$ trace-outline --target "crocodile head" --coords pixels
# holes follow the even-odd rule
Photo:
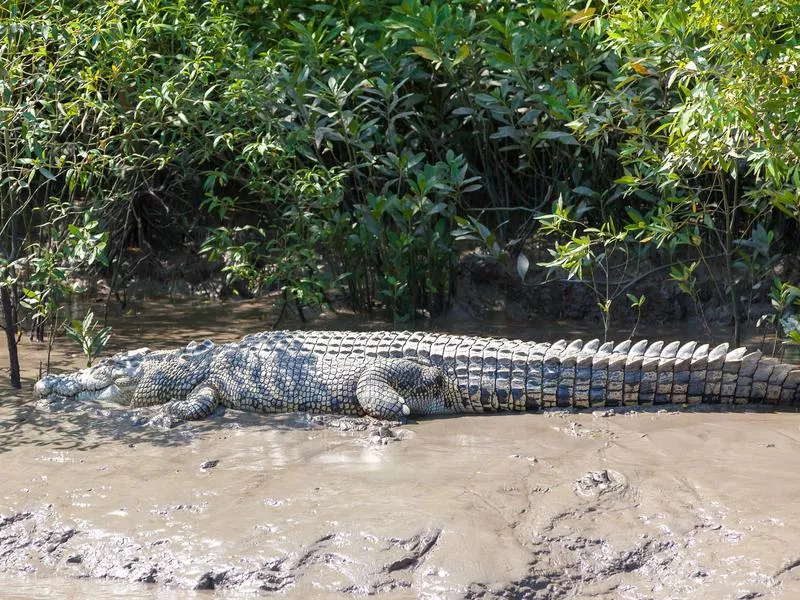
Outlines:
[[[141,379],[144,361],[151,353],[148,348],[143,348],[102,360],[95,365],[70,374],[47,374],[34,385],[34,393],[39,399],[57,400],[70,399],[81,400],[98,399],[109,400],[124,404],[130,404],[134,392]]]
[[[47,374],[34,385],[34,393],[37,398],[51,402],[75,400],[107,400],[126,405],[141,406],[160,404],[175,399],[182,399],[207,373],[210,357],[216,347],[209,339],[199,343],[193,342],[181,349],[172,351],[152,351],[148,348],[142,348],[101,360],[95,365],[70,374]]]

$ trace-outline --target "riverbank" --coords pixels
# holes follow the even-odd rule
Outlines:
[[[656,411],[493,415],[427,419],[401,427],[390,444],[365,432],[329,428],[298,415],[262,416],[233,411],[166,431],[146,427],[141,416],[122,407],[86,404],[46,413],[34,404],[29,391],[47,348],[26,341],[21,345],[25,391],[0,390],[0,448],[6,467],[0,489],[0,570],[6,590],[21,590],[18,598],[32,598],[31,582],[41,581],[51,599],[106,593],[116,581],[120,592],[160,599],[278,593],[285,597],[343,597],[374,593],[386,598],[788,598],[799,595],[800,484],[794,471],[800,446],[800,417],[797,413]],[[206,337],[222,342],[265,328],[274,315],[257,302],[226,303],[150,301],[110,316],[114,331],[109,352],[142,346],[169,347]],[[428,326],[457,332],[544,340],[598,335],[584,323],[496,321],[431,322]],[[316,328],[383,328],[391,325],[323,311],[310,325]],[[76,347],[59,338],[53,353],[55,369],[73,370],[82,364]],[[652,338],[687,339],[694,331],[648,330]]]

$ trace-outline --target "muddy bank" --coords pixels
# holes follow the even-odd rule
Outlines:
[[[233,411],[166,431],[146,426],[141,414],[102,404],[84,404],[49,413],[3,387],[0,411],[0,580],[4,596],[63,598],[106,594],[169,598],[279,594],[289,597],[339,597],[375,593],[387,598],[737,598],[800,597],[800,482],[796,475],[800,445],[799,414],[671,412],[488,415],[424,420],[395,429],[391,441],[371,432],[327,427],[301,415],[260,416]],[[222,341],[264,328],[258,304],[235,304],[220,309],[154,306],[142,314],[121,315],[115,323],[114,350],[140,346],[167,347],[206,336]],[[541,340],[588,334],[557,325],[550,331],[514,329],[514,335]],[[24,347],[24,374],[29,389],[45,349]],[[79,366],[73,349],[60,341],[54,356],[62,370]],[[509,334],[507,322],[461,324],[475,333]],[[322,316],[316,327],[357,326],[345,319]]]
[[[800,416],[752,413],[675,413],[496,415],[427,420],[402,427],[402,442],[376,445],[362,432],[343,432],[318,426],[299,415],[259,416],[233,412],[164,432],[138,426],[124,410],[95,407],[64,413],[47,413],[26,405],[1,410],[4,475],[0,490],[0,569],[7,575],[20,574],[60,580],[54,596],[71,597],[71,577],[139,582],[146,589],[284,592],[291,597],[381,593],[384,597],[681,598],[747,598],[800,595],[800,509],[795,500],[800,493],[796,470],[800,441]]]

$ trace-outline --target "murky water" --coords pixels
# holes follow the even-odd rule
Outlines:
[[[427,419],[401,428],[399,441],[383,445],[361,432],[344,432],[317,426],[298,415],[262,416],[231,412],[164,432],[135,425],[122,408],[97,405],[62,413],[40,412],[30,401],[30,389],[46,350],[24,343],[21,350],[27,391],[21,395],[0,387],[0,598],[204,598],[276,593],[289,597],[329,598],[376,593],[388,598],[530,597],[535,598],[711,598],[800,597],[800,458],[800,414],[739,413],[521,414]],[[205,336],[223,342],[268,327],[263,307],[255,303],[171,306],[159,303],[113,318],[113,350],[172,346]],[[545,339],[591,336],[592,332],[578,325],[524,326],[501,323],[437,323],[436,328],[457,332]],[[52,356],[58,370],[80,367],[81,358],[61,339]],[[319,328],[364,328],[363,319],[325,314],[312,324]],[[671,331],[651,338],[688,339],[687,332]]]

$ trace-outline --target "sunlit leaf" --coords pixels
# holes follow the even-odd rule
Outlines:
[[[470,54],[470,49],[467,44],[463,44],[459,49],[455,58],[452,64],[458,64],[468,57]]]
[[[516,266],[517,273],[521,281],[525,282],[524,281],[530,265],[529,259],[527,257],[524,253],[520,252],[517,257]]]
[[[569,18],[568,22],[573,25],[585,23],[585,22],[589,21],[596,11],[595,7],[588,7],[576,12]]]
[[[433,61],[438,61],[440,58],[435,51],[427,47],[421,46],[414,46],[412,49],[414,53],[428,60]]]

